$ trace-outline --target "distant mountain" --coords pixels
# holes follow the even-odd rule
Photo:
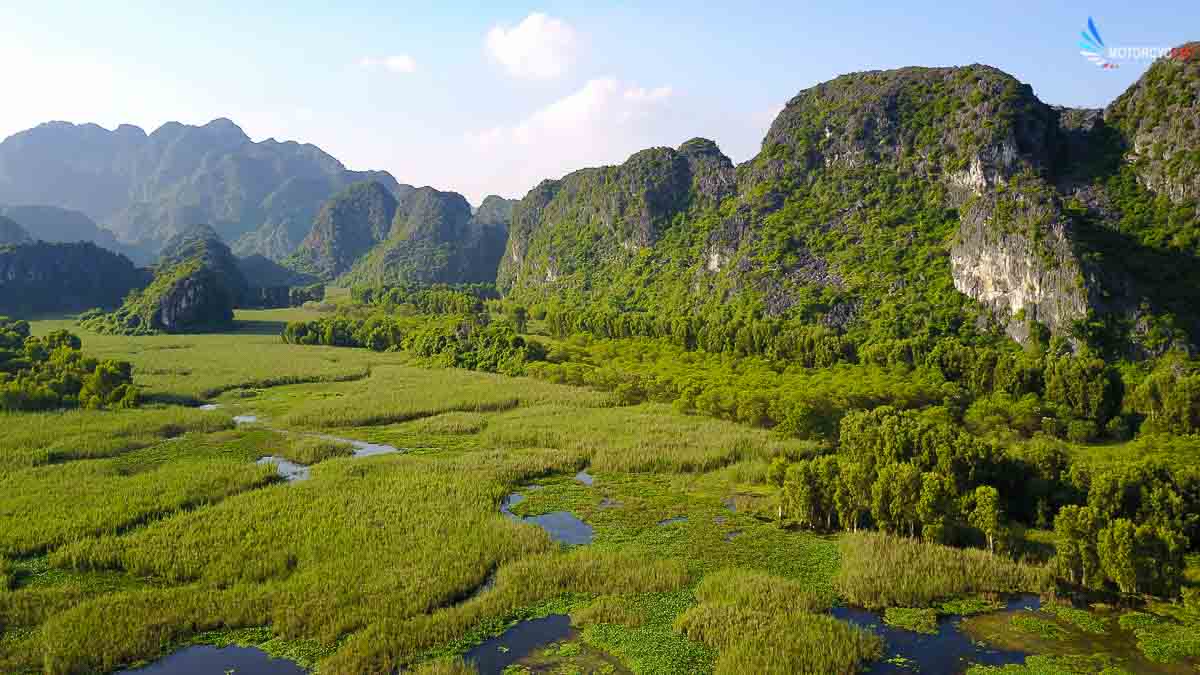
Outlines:
[[[84,213],[59,207],[36,205],[14,206],[0,206],[0,216],[5,216],[20,224],[35,239],[48,242],[62,242],[66,243],[84,241],[91,242],[108,250],[126,255],[136,262],[149,263],[152,258],[148,252],[134,245],[119,242],[113,232],[99,226]]]
[[[94,307],[117,307],[128,293],[149,283],[149,273],[135,267],[129,259],[88,242],[66,243],[37,242],[18,246],[0,246],[0,315],[25,316],[41,313],[78,311]],[[0,217],[0,229],[5,219]]]
[[[474,215],[469,204],[462,195],[426,187],[393,193],[377,182],[355,184],[329,200],[322,208],[309,234],[287,264],[294,268],[330,280],[341,277],[341,283],[442,282],[494,281],[496,269],[504,248],[513,202],[494,196],[488,197]]]
[[[20,224],[9,218],[0,215],[0,245],[17,245],[31,243],[33,240],[29,233]]]
[[[313,145],[267,140],[255,144],[234,122],[222,118],[199,127],[170,122],[150,134],[126,124],[111,132],[93,124],[48,123],[12,136],[0,143],[0,203],[41,204],[77,210],[114,231],[122,242],[140,244],[155,252],[170,237],[195,222],[209,223],[243,255],[258,253],[279,259],[291,252],[309,229],[321,203],[354,182],[372,179],[399,193],[403,189],[388,173],[348,171],[339,161]]]

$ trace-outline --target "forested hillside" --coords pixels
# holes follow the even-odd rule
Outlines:
[[[148,283],[148,273],[135,267],[129,259],[88,242],[66,243],[27,242],[23,245],[0,247],[0,314],[15,316],[29,316],[46,313],[75,312],[95,307],[113,308],[121,304],[126,295]]]
[[[503,253],[513,202],[494,196],[488,197],[475,214],[462,194],[425,187],[397,194],[374,182],[362,182],[354,185],[324,203],[308,235],[287,264],[297,270],[331,280],[339,278],[345,284],[418,283],[462,283],[493,282],[500,257]]]
[[[695,139],[675,150],[660,148],[637,153],[621,166],[585,170],[539,185],[514,208],[512,232],[498,278],[502,289],[520,302],[562,305],[576,328],[612,335],[639,334],[671,336],[685,344],[696,344],[704,327],[719,334],[703,343],[707,349],[761,352],[791,328],[819,326],[863,346],[954,337],[968,342],[995,341],[1005,334],[1025,344],[1055,336],[1116,355],[1160,354],[1173,346],[1195,344],[1196,202],[1192,189],[1199,136],[1181,131],[1197,113],[1198,64],[1163,59],[1106,111],[1056,109],[1039,101],[1028,86],[991,67],[921,68],[851,74],[803,91],[776,117],[757,156],[735,169],[710,141]],[[1155,114],[1130,111],[1150,100]]]

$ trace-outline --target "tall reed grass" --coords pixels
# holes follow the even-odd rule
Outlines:
[[[780,454],[804,452],[810,447],[807,443],[783,438],[768,431],[755,429],[716,419],[684,416],[662,404],[644,404],[631,407],[581,409],[562,405],[549,405],[526,408],[497,417],[481,435],[481,443],[497,447],[551,447],[575,450],[588,454],[595,470],[611,472],[697,472],[710,471],[746,460],[765,460]]]
[[[1052,586],[1052,572],[1047,566],[1023,563],[979,549],[957,548],[874,532],[860,532],[843,536],[840,541],[841,564],[834,581],[840,595],[853,604],[870,608],[930,606],[940,599],[980,593],[1042,592]]]

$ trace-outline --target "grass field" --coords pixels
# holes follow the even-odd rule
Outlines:
[[[767,672],[848,672],[883,654],[879,639],[825,613],[836,602],[968,612],[996,606],[972,596],[981,592],[1036,590],[1044,585],[1041,568],[871,535],[825,536],[783,529],[774,520],[774,496],[765,479],[771,458],[811,454],[813,445],[731,422],[681,414],[660,403],[618,406],[608,393],[524,378],[421,367],[402,354],[284,345],[277,336],[283,322],[309,310],[238,312],[237,330],[221,334],[145,337],[81,336],[88,353],[130,360],[151,401],[141,409],[5,415],[0,450],[0,672],[100,673],[151,660],[183,644],[253,644],[323,673],[472,672],[455,658],[520,619],[570,612],[579,637],[540,651],[531,665],[548,670],[584,661],[644,673]],[[563,548],[541,529],[501,515],[500,500],[517,490],[526,498],[512,509],[520,517],[567,510],[593,527],[593,544]],[[289,484],[255,460],[268,454],[312,465],[309,479]],[[360,458],[329,436],[391,444],[408,452]],[[1145,626],[1147,644],[1179,643],[1169,624]],[[1038,620],[1087,627],[1088,617],[1063,611]],[[933,611],[910,609],[890,614],[902,625]],[[72,325],[58,320],[35,322],[36,333]],[[255,415],[256,423],[235,425],[234,415]],[[574,478],[586,468],[592,483]]]

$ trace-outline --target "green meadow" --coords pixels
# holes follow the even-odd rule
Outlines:
[[[811,456],[815,444],[728,420],[683,413],[664,403],[626,404],[612,392],[537,379],[425,366],[406,353],[284,344],[278,336],[285,322],[312,315],[308,310],[242,311],[229,333],[141,337],[81,335],[88,353],[131,361],[147,402],[135,409],[6,414],[0,448],[0,673],[103,673],[146,663],[189,644],[250,644],[321,673],[473,673],[463,654],[523,619],[569,613],[573,637],[545,645],[518,667],[536,671],[672,673],[854,672],[887,655],[881,638],[827,613],[837,603],[887,609],[888,625],[927,632],[938,614],[993,610],[1000,594],[1048,590],[1047,565],[872,532],[821,534],[779,521],[779,493],[768,480],[773,459]],[[1138,663],[1181,663],[1196,656],[1185,629],[1193,619],[1162,610],[1124,633],[1122,657],[1137,653]],[[976,628],[982,638],[1059,656],[1058,637],[1121,629],[1119,622],[1065,611],[1039,613],[1037,620],[1058,628],[1023,634],[1021,620]],[[591,544],[565,547],[522,519],[566,510],[593,528]],[[270,455],[312,466],[307,480],[288,483],[258,459]],[[347,439],[390,444],[404,452],[356,458]],[[65,319],[34,322],[34,334],[74,327]],[[525,496],[506,517],[500,503],[513,491]]]

